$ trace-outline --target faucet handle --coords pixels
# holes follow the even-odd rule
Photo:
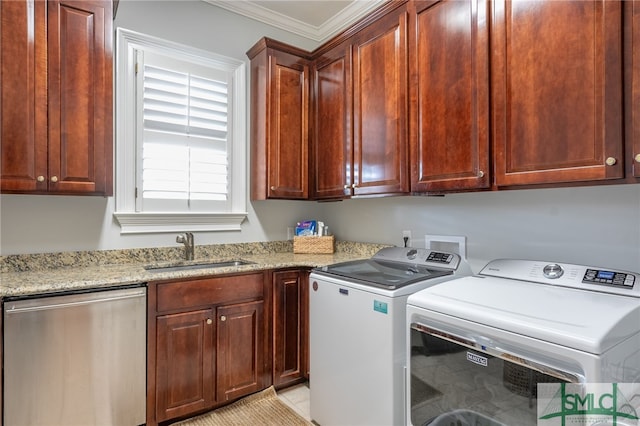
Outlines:
[[[187,236],[184,234],[178,234],[176,237],[176,242],[184,244],[186,241]]]

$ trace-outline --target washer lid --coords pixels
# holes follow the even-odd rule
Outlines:
[[[636,298],[554,286],[494,277],[471,276],[445,282],[418,292],[409,297],[408,304],[466,320],[598,355],[603,353],[620,342],[640,331],[640,300]],[[428,311],[423,316],[428,319]]]
[[[424,266],[397,262],[392,262],[374,259],[367,259],[344,262],[321,267],[314,270],[314,272],[324,275],[341,277],[348,280],[384,289],[393,290],[415,283],[449,275],[453,274],[454,270],[437,270],[428,268]]]

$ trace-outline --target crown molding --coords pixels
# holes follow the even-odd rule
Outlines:
[[[389,0],[356,0],[332,17],[328,19],[325,23],[319,26],[314,26],[272,10],[251,1],[225,0],[202,0],[208,3],[273,26],[293,33],[318,42],[323,42],[341,31],[379,6]]]

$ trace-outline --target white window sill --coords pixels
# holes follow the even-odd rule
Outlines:
[[[157,233],[164,233],[189,231],[193,232],[204,231],[241,231],[241,224],[247,216],[247,213],[141,213],[115,212],[114,216],[120,225],[122,234]]]

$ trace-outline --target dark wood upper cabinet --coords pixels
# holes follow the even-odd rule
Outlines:
[[[574,1],[401,0],[388,2],[310,54],[282,44],[277,49],[293,55],[289,63],[311,64],[309,199],[337,199],[360,196],[414,193],[435,193],[537,186],[556,186],[613,182],[636,182],[640,174],[640,48],[638,1]],[[301,139],[304,118],[276,115],[277,98],[304,99],[296,94],[306,87],[291,83],[285,95],[270,86],[273,61],[288,67],[287,63],[270,59],[268,53],[251,68],[257,77],[252,102],[253,117],[260,123],[251,140],[267,140],[252,151],[254,159],[252,172],[259,188],[252,198],[306,198],[303,191],[285,191],[296,184],[276,184],[304,179],[297,162],[304,157],[291,138]],[[286,145],[279,141],[282,116],[292,124]],[[289,157],[281,154],[284,146],[292,146]]]
[[[353,64],[353,137],[352,195],[403,193],[409,192],[408,153],[408,106],[407,27],[408,15],[405,4],[392,11],[358,33],[352,38]]]
[[[624,172],[623,144],[622,43],[622,1],[493,1],[491,82],[495,165],[495,183],[500,186],[543,184],[623,178]]]
[[[88,1],[50,1],[48,2],[49,48],[49,77],[49,190],[54,192],[112,194],[113,149],[112,88],[113,41],[111,1],[92,0]]]
[[[3,2],[0,7],[1,31],[2,102],[0,114],[1,134],[2,175],[0,179],[0,191],[17,193],[46,193],[112,195],[113,175],[112,65],[112,4],[110,0],[50,0],[33,2],[31,11],[28,1]]]
[[[627,79],[627,112],[627,157],[631,165],[631,175],[636,178],[640,178],[640,1],[635,0],[625,3],[626,28],[627,44],[625,52],[628,56],[626,61]]]
[[[26,1],[0,1],[0,102],[0,191],[5,192],[22,192],[45,191],[48,185],[44,178],[47,174],[47,63],[46,2],[40,1],[30,2]],[[42,181],[38,181],[38,176],[42,176]]]
[[[247,54],[251,60],[251,159],[252,165],[251,200],[261,200],[273,198],[296,199],[307,199],[309,194],[308,187],[308,138],[309,132],[308,119],[309,97],[309,61],[306,57],[307,52],[263,37]]]
[[[409,39],[411,114],[410,150],[411,182],[411,192],[433,192],[478,189],[490,187],[489,144],[489,77],[488,2],[484,0],[459,1],[455,0],[439,1],[417,1],[410,3],[414,9],[410,15],[410,27],[415,31]]]
[[[311,171],[311,198],[318,199],[345,198],[351,195],[351,165],[353,161],[352,151],[352,105],[351,44],[343,43],[327,52],[315,61],[312,68],[312,77],[313,87],[312,104]]]

